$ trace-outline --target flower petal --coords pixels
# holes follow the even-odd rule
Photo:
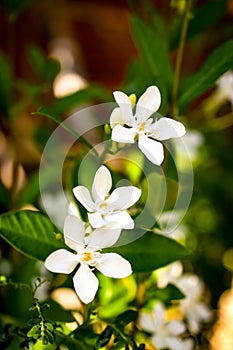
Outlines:
[[[74,188],[73,187],[73,192],[76,198],[87,210],[91,212],[95,210],[95,205],[92,199],[91,198],[89,190],[86,187],[82,186],[78,186]]]
[[[95,201],[100,200],[104,200],[105,198],[108,194],[112,186],[112,179],[110,171],[104,166],[101,166],[97,171],[95,175],[92,187],[92,194]]]
[[[167,324],[167,328],[169,329],[170,334],[176,335],[180,335],[180,334],[184,333],[186,328],[183,322],[177,320],[173,320],[171,321]]]
[[[105,225],[106,223],[104,219],[103,218],[102,214],[98,212],[94,212],[96,213],[88,213],[88,218],[90,223],[93,228],[99,228]]]
[[[135,141],[136,132],[134,128],[127,128],[120,125],[117,125],[113,128],[111,137],[113,141],[114,141],[122,143],[134,143]]]
[[[163,162],[164,156],[163,146],[161,143],[151,139],[143,135],[140,135],[139,138],[138,142],[138,146],[139,148],[148,159],[154,164],[159,165]]]
[[[124,125],[124,122],[122,118],[122,113],[120,108],[118,107],[116,108],[114,108],[111,114],[110,119],[110,124],[111,128],[114,128],[117,124]]]
[[[96,260],[96,264],[95,267],[102,273],[106,276],[108,277],[119,278],[123,278],[128,276],[132,273],[132,269],[130,263],[125,259],[119,255],[115,253],[104,253],[106,254],[101,254],[101,256]]]
[[[72,272],[74,270],[78,263],[78,256],[64,249],[59,249],[48,256],[45,261],[45,267],[50,271],[56,273],[61,273],[68,274]]]
[[[120,235],[121,231],[121,227],[117,226],[113,223],[109,223],[104,226],[105,227],[95,229],[91,235],[88,241],[88,246],[92,248],[103,248],[112,246],[118,239]]]
[[[94,298],[98,289],[99,283],[98,279],[88,266],[81,264],[78,270],[74,276],[73,279],[74,287],[77,294],[83,303],[87,304],[91,302]]]
[[[126,209],[130,207],[137,202],[141,195],[141,190],[138,188],[134,186],[123,186],[115,189],[109,197],[108,202],[114,210],[122,210]]]
[[[85,232],[84,225],[82,221],[78,218],[70,215],[66,217],[64,225],[64,238],[66,245],[73,249],[73,250],[78,251],[81,245],[82,246],[83,245]]]
[[[156,318],[156,321],[157,325],[163,325],[164,321],[164,318],[165,310],[164,306],[162,302],[157,302],[154,307],[154,314]]]
[[[166,140],[171,138],[175,138],[182,137],[186,132],[184,125],[180,122],[177,121],[170,118],[163,117],[151,125],[150,130],[152,133],[153,131],[153,137],[157,139],[158,140]]]
[[[113,94],[115,99],[119,106],[121,110],[122,116],[124,123],[130,126],[131,126],[134,120],[132,109],[132,105],[131,101],[128,96],[124,93],[120,91],[115,91]]]
[[[139,324],[142,328],[144,330],[150,333],[154,333],[155,331],[155,324],[154,319],[152,314],[148,312],[141,312],[139,316],[139,321],[138,319]]]
[[[166,347],[172,350],[186,350],[187,348],[187,343],[184,341],[178,339],[174,337],[167,337],[166,340]]]
[[[117,223],[118,227],[120,227],[123,229],[133,229],[134,227],[134,221],[131,217],[127,212],[128,211],[123,211],[119,212],[107,215],[104,215],[104,218],[105,222]]]
[[[141,123],[148,119],[151,115],[152,114],[158,110],[161,103],[161,97],[159,89],[155,86],[151,86],[147,88],[147,89],[144,93],[139,99],[137,103],[136,111],[137,123]]]

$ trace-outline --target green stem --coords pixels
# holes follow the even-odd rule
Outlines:
[[[180,78],[181,68],[183,57],[184,50],[186,39],[187,32],[189,19],[190,19],[190,14],[191,4],[192,0],[187,0],[186,5],[185,11],[183,19],[181,34],[179,44],[176,61],[174,76],[174,79],[172,93],[171,114],[173,116],[178,113],[177,112],[177,100],[179,84]]]

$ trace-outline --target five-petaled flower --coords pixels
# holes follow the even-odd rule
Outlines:
[[[183,350],[189,350],[193,349],[193,343],[191,339],[183,339],[178,338],[185,332],[186,328],[183,322],[176,320],[172,320],[169,322],[165,322],[164,318],[165,316],[165,310],[164,306],[161,302],[157,302],[155,305],[152,313],[146,312],[142,312],[139,317],[139,323],[142,329],[152,334],[150,339],[152,344],[158,349]]]
[[[78,201],[89,211],[88,216],[91,226],[95,228],[98,228],[103,226],[110,222],[117,224],[122,228],[126,229],[130,229],[134,228],[134,221],[128,213],[126,209],[132,206],[141,196],[141,190],[133,186],[124,186],[116,188],[110,195],[109,192],[112,186],[112,179],[111,174],[105,166],[101,166],[97,171],[95,175],[92,187],[92,198],[89,191],[85,186],[78,186],[73,189],[73,192]]]
[[[129,276],[132,272],[131,265],[126,259],[115,253],[100,253],[100,249],[112,246],[116,242],[120,235],[121,229],[112,223],[107,224],[104,228],[96,229],[91,233],[87,233],[83,222],[75,216],[67,216],[64,225],[64,238],[66,245],[76,252],[74,253],[65,249],[60,249],[50,254],[45,261],[45,267],[52,272],[59,273],[70,274],[79,264],[79,267],[73,278],[74,287],[77,294],[82,301],[87,304],[93,300],[98,289],[99,282],[93,271],[95,268],[108,277],[119,278],[123,278]]]
[[[116,90],[113,94],[116,101],[119,106],[113,110],[110,119],[110,124],[112,128],[112,140],[122,143],[133,143],[138,141],[138,147],[151,162],[159,166],[163,162],[164,156],[163,145],[159,142],[154,140],[163,141],[172,138],[182,137],[186,132],[183,124],[170,118],[165,117],[155,120],[149,117],[158,110],[161,102],[160,90],[155,86],[150,86],[139,99],[136,105],[136,111],[133,115],[133,107],[130,98],[124,93]]]

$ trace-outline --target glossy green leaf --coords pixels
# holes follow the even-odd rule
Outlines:
[[[26,210],[9,212],[0,216],[0,236],[16,249],[25,255],[35,259],[44,260],[52,252],[57,249],[64,247],[62,241],[56,239],[57,230],[48,218],[39,212]]]
[[[147,232],[141,237],[135,241],[126,245],[118,247],[105,249],[107,251],[116,252],[128,260],[131,264],[134,272],[148,272],[167,265],[172,262],[180,259],[189,254],[187,250],[180,244],[174,240],[169,238],[162,235]],[[136,236],[135,229],[134,231],[135,235]]]
[[[211,88],[217,79],[227,71],[232,68],[233,64],[233,40],[229,40],[224,43],[216,49],[213,52],[207,59],[203,65],[198,72],[187,79],[183,84],[181,88],[180,96],[178,100],[178,106],[181,108],[185,107],[189,102],[206,91]]]

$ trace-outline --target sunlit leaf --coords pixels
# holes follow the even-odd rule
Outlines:
[[[148,272],[167,265],[172,262],[180,259],[185,256],[189,254],[187,250],[180,244],[174,240],[169,238],[161,235],[148,232],[140,238],[133,242],[126,245],[120,247],[108,248],[107,252],[108,251],[113,251],[120,254],[130,262],[132,266],[134,272]]]
[[[57,230],[48,218],[39,212],[26,210],[21,210],[23,211],[9,212],[0,216],[0,236],[4,239],[17,250],[25,255],[35,259],[44,260],[52,251],[65,246],[62,242],[56,239],[56,234]]]
[[[214,51],[207,59],[203,65],[198,72],[187,79],[183,84],[181,88],[180,96],[178,100],[178,106],[181,108],[185,107],[189,102],[206,91],[211,88],[217,79],[227,71],[232,68],[233,64],[233,40],[229,40],[224,43],[216,49]]]

